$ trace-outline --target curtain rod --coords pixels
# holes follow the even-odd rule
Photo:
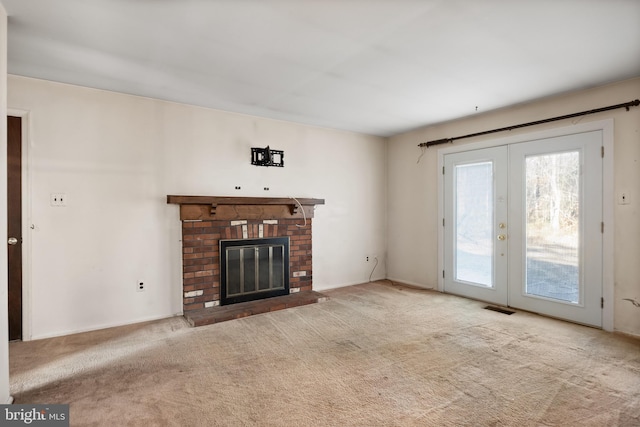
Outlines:
[[[536,121],[485,131],[465,135],[451,138],[445,138],[422,143],[418,144],[418,147],[429,147],[436,145],[447,143],[451,143],[456,140],[500,132],[547,123],[570,118],[587,115],[620,108],[625,108],[628,112],[631,106],[640,106],[640,100],[636,98],[636,100],[625,103],[610,106],[586,111]]]

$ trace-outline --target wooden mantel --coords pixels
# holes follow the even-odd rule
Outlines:
[[[294,199],[289,197],[280,198],[258,197],[197,196],[178,195],[167,195],[167,204],[180,204],[180,217],[181,221],[190,220],[225,220],[256,219],[313,218],[314,211],[316,205],[325,203],[324,199],[306,198],[298,198]],[[298,205],[302,205],[302,211]]]

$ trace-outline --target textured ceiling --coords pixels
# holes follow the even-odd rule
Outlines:
[[[9,14],[9,73],[290,121],[385,136],[440,122],[499,108],[556,94],[595,86],[640,75],[640,0],[288,0],[0,0]]]

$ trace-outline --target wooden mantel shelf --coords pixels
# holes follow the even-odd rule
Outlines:
[[[180,204],[180,220],[227,220],[252,219],[312,218],[315,210],[315,205],[324,204],[324,199],[306,198],[295,198],[240,197],[167,195],[167,204]]]

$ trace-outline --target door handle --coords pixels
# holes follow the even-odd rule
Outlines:
[[[8,244],[11,245],[16,245],[18,243],[18,239],[14,237],[10,237],[9,239],[8,237]]]
[[[501,241],[506,240],[506,235],[504,234],[499,234],[497,237],[497,239]]]

